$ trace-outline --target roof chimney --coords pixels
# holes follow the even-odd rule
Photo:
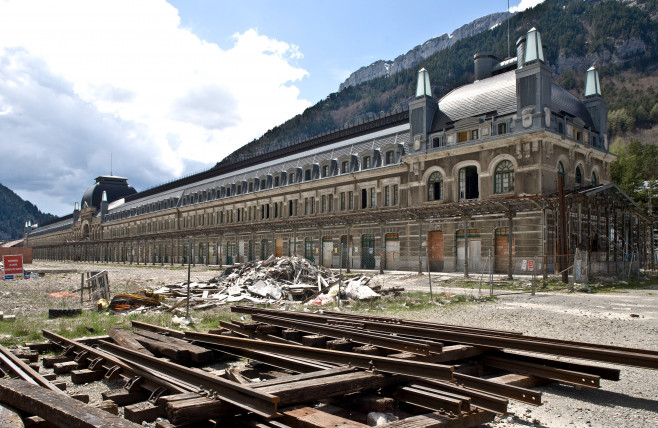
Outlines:
[[[500,62],[500,59],[494,55],[490,53],[476,53],[474,56],[474,64],[475,80],[481,80],[492,76],[494,66]]]

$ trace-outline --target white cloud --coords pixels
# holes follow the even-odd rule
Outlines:
[[[519,4],[510,8],[510,12],[514,13],[515,12],[521,12],[529,8],[535,7],[539,4],[544,2],[544,0],[521,0]]]
[[[270,38],[251,29],[233,35],[234,46],[226,50],[200,39],[189,30],[181,28],[177,10],[163,0],[51,1],[11,0],[0,2],[0,147],[19,142],[21,146],[10,157],[1,162],[3,183],[19,194],[29,194],[36,199],[31,201],[47,211],[51,205],[57,214],[67,214],[52,202],[55,195],[62,193],[62,204],[71,207],[97,175],[109,173],[109,152],[113,153],[115,174],[124,175],[139,190],[212,165],[237,148],[310,106],[308,101],[299,98],[299,89],[293,85],[309,74],[295,63],[302,57],[297,46]],[[29,170],[19,168],[17,161],[29,161],[32,166]],[[37,195],[47,188],[48,195],[42,204]]]

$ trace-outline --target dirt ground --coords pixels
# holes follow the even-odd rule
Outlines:
[[[405,310],[385,315],[468,326],[500,329],[521,332],[527,335],[640,348],[658,351],[658,286],[647,289],[626,289],[622,291],[603,293],[570,292],[565,291],[541,292],[534,296],[527,294],[502,294],[490,302],[440,305],[417,311]],[[543,406],[535,407],[516,402],[510,402],[510,413],[485,426],[490,427],[565,427],[658,427],[658,371],[621,366],[621,380],[617,382],[601,380],[601,389],[574,388],[565,384],[556,383],[537,388],[543,392]],[[0,311],[22,317],[42,317],[49,307],[80,307],[79,297],[49,298],[50,293],[75,290],[80,284],[80,271],[108,270],[112,294],[123,292],[134,292],[142,288],[153,288],[187,280],[187,269],[181,267],[102,265],[49,262],[36,262],[25,269],[50,271],[43,278],[18,281],[0,281]],[[408,290],[429,291],[429,282],[426,275],[400,274],[375,275],[372,281],[387,286],[402,286]],[[433,276],[433,293],[447,293],[477,294],[477,289],[455,287],[455,276]],[[191,280],[205,281],[219,274],[217,269],[199,266],[192,268]],[[72,269],[76,273],[53,273]]]

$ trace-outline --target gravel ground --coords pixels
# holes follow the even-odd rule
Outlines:
[[[461,325],[517,331],[529,335],[647,349],[658,351],[658,285],[649,289],[627,290],[611,293],[573,293],[561,292],[539,293],[535,296],[527,294],[501,295],[494,302],[437,306],[423,311],[406,311],[387,315]],[[535,407],[516,402],[509,403],[510,414],[496,419],[485,427],[525,427],[529,426],[558,427],[568,426],[583,427],[658,427],[658,371],[621,366],[621,380],[617,382],[601,380],[602,389],[575,388],[568,385],[554,383],[537,389],[543,392],[543,406]],[[0,282],[0,310],[7,314],[26,316],[43,314],[53,300],[43,296],[56,291],[76,290],[80,283],[80,273],[48,273],[45,277],[17,282],[9,281]],[[133,292],[145,287],[154,288],[166,284],[187,280],[187,270],[179,267],[104,265],[46,262],[36,262],[25,269],[38,270],[74,269],[80,271],[109,270],[112,293]],[[406,273],[377,275],[372,281],[389,286],[402,286],[409,290],[429,290],[427,276]],[[435,293],[457,293],[474,294],[473,290],[442,286],[450,276],[433,276]],[[192,268],[192,280],[206,280],[216,275],[218,270],[200,266]],[[79,298],[68,298],[70,303],[79,303]],[[57,305],[67,305],[65,301],[58,301]]]

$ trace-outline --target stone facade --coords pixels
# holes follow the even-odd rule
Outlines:
[[[533,44],[541,49],[540,35],[533,29],[517,43],[517,58],[502,61],[490,55],[478,67],[478,80],[437,100],[432,97],[426,70],[420,70],[418,91],[408,110],[244,161],[240,161],[96,207],[87,206],[54,223],[26,231],[27,245],[34,248],[35,258],[98,261],[147,264],[176,264],[193,263],[223,265],[276,256],[298,254],[331,268],[459,272],[481,272],[487,268],[508,275],[527,271],[526,260],[533,259],[544,274],[558,272],[572,261],[576,250],[589,250],[596,260],[615,264],[634,247],[642,258],[650,223],[610,181],[610,164],[617,158],[607,150],[606,105],[597,87],[587,100],[580,101],[551,82],[550,69],[543,63],[541,51],[529,51]]]

